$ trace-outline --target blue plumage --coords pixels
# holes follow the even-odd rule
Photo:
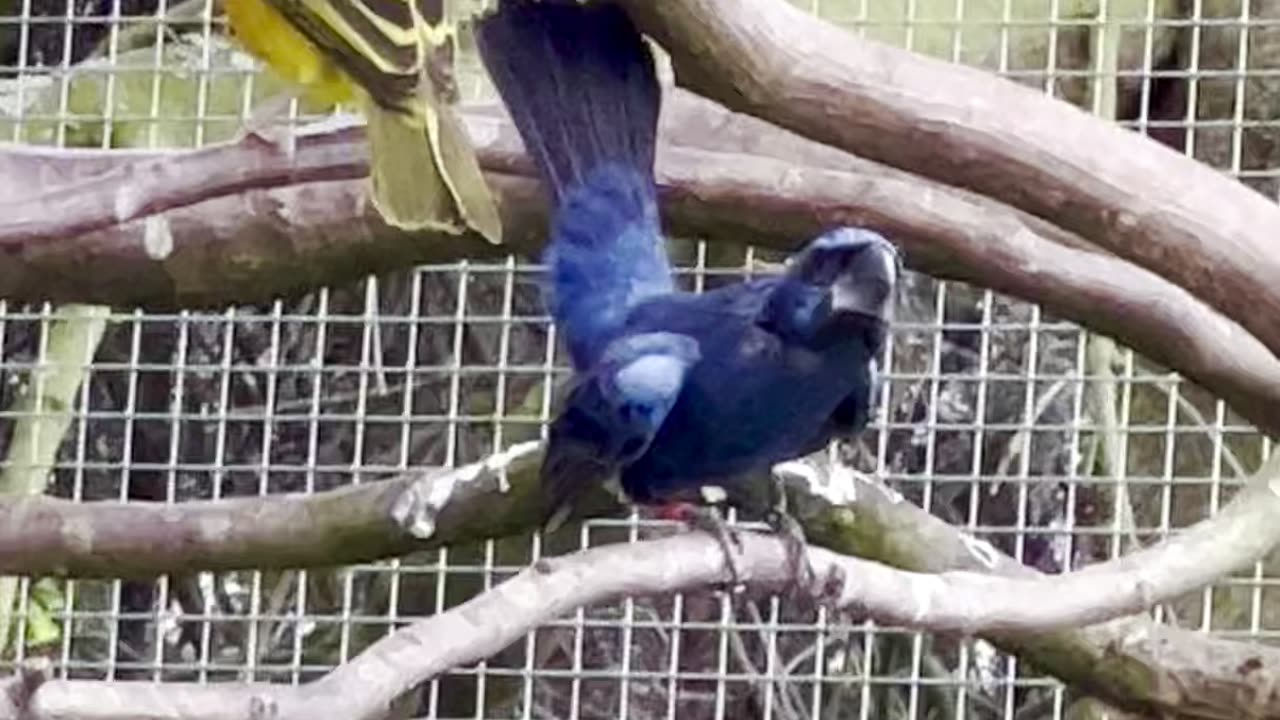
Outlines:
[[[503,2],[499,12],[478,25],[475,38],[483,60],[556,207],[544,258],[550,276],[545,298],[576,367],[589,367],[619,330],[627,308],[640,299],[672,291],[671,268],[661,239],[653,168],[660,93],[650,52],[626,15],[614,5],[547,2]]]
[[[580,489],[619,473],[624,491],[636,502],[654,502],[707,484],[723,484],[824,447],[832,438],[854,434],[865,425],[871,400],[875,359],[882,348],[900,265],[894,247],[873,231],[838,227],[811,242],[779,276],[750,281],[700,294],[676,292],[660,231],[652,166],[660,95],[648,47],[623,11],[609,3],[507,2],[476,29],[480,53],[555,204],[545,262],[548,268],[547,305],[564,336],[576,374],[562,412],[553,423],[542,479],[550,514],[562,509]]]

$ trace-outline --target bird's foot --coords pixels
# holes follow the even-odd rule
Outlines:
[[[780,475],[773,473],[769,479],[769,505],[764,517],[765,522],[786,542],[789,575],[792,581],[790,586],[793,590],[802,589],[811,589],[816,587],[816,574],[808,558],[807,539],[802,526],[788,511],[788,498],[784,481]]]
[[[795,590],[816,588],[816,574],[808,558],[806,536],[800,523],[783,509],[776,506],[765,514],[765,521],[784,542],[787,547],[788,572],[792,581],[790,587]]]
[[[719,544],[724,554],[731,578],[730,589],[737,588],[741,583],[742,576],[736,558],[743,547],[740,533],[728,525],[716,509],[687,502],[677,502],[663,506],[657,513],[658,517],[683,523],[693,530],[699,530],[710,534]]]

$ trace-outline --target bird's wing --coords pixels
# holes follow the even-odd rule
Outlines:
[[[412,114],[416,109],[411,101],[418,96],[426,55],[426,37],[422,30],[425,22],[411,0],[268,0],[272,6],[292,24],[333,63],[349,76],[380,106],[389,110]]]
[[[501,241],[502,228],[496,205],[456,111],[447,103],[446,57],[451,58],[454,21],[441,13],[428,18],[414,0],[225,0],[229,28],[241,46],[266,63],[284,79],[302,86],[315,101],[356,105],[366,118],[373,203],[387,223],[408,230],[433,229],[456,233],[470,227],[495,244]],[[441,6],[438,1],[425,3],[428,9]]]
[[[544,518],[549,529],[553,529],[567,517],[577,496],[594,484],[604,482],[625,465],[645,453],[681,392],[688,370],[701,358],[697,342],[687,336],[657,332],[625,337],[610,344],[595,367],[578,379],[568,394],[564,407],[550,427],[550,439],[539,477],[545,502]]]

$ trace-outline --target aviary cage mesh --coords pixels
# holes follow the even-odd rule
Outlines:
[[[540,433],[562,361],[537,296],[536,267],[510,260],[426,266],[316,291],[299,300],[213,312],[111,313],[101,345],[71,356],[89,364],[61,445],[50,492],[77,499],[184,500],[326,489],[425,467],[461,464]],[[1032,305],[984,290],[911,274],[882,368],[886,379],[876,422],[848,452],[854,464],[945,519],[1045,571],[1097,561],[1213,514],[1270,449],[1258,433],[1205,391]],[[419,714],[435,718],[1018,718],[1060,718],[1076,695],[981,641],[944,638],[844,619],[776,600],[737,603],[709,593],[596,606],[550,624],[487,662],[450,672],[425,688]],[[977,64],[1089,106],[1101,83],[1118,82],[1118,120],[1227,171],[1274,199],[1280,182],[1280,3],[1265,1],[1053,0],[799,0],[802,6],[859,32],[961,62]],[[529,536],[326,571],[200,573],[152,582],[20,580],[15,638],[0,653],[0,670],[33,656],[50,657],[60,677],[106,679],[307,681],[351,657],[398,624],[447,609],[519,570],[541,551]],[[230,137],[260,98],[256,66],[226,45],[216,10],[201,0],[0,0],[0,134],[5,140],[108,147],[199,145]],[[1231,637],[1269,639],[1280,622],[1279,569],[1270,560],[1158,611],[1163,620]],[[0,307],[0,405],[4,431],[35,420],[57,307]],[[703,289],[757,271],[755,251],[688,240],[675,244],[685,283]],[[464,41],[458,71],[464,98],[493,97],[473,52]],[[584,526],[581,545],[632,536],[642,531],[635,521],[599,521]],[[1102,70],[1099,27],[1120,21],[1119,80]],[[0,448],[10,467],[16,447]]]

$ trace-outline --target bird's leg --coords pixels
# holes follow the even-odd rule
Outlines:
[[[685,523],[691,530],[700,530],[709,534],[717,541],[723,551],[731,576],[731,588],[738,586],[741,582],[741,574],[736,558],[736,553],[742,550],[742,541],[739,532],[728,525],[715,508],[684,501],[665,504],[657,512],[658,517]]]
[[[816,575],[808,560],[807,549],[807,540],[802,526],[787,510],[787,498],[782,478],[776,474],[770,473],[770,503],[765,515],[765,521],[783,540],[787,545],[788,568],[793,582],[793,588],[808,588],[813,587]]]

